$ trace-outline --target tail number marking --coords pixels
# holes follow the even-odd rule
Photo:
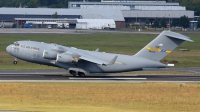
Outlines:
[[[171,53],[171,50],[166,50],[159,48],[155,48],[148,46],[146,48],[149,52],[153,53],[158,52],[164,52],[168,54]]]

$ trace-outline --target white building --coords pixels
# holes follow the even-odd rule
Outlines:
[[[115,29],[116,27],[115,21],[112,19],[77,19],[76,29]]]

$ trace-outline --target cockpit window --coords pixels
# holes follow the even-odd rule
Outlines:
[[[19,46],[19,43],[17,42],[12,43],[16,46]]]

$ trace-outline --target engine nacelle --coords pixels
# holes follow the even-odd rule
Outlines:
[[[47,59],[51,59],[55,60],[57,56],[57,51],[48,50],[44,50],[43,53],[43,58]]]
[[[74,58],[70,55],[64,54],[57,54],[57,58],[56,61],[62,63],[77,63],[78,61],[78,59]]]

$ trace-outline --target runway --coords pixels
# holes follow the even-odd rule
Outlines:
[[[63,70],[7,70],[5,71],[0,71],[0,82],[137,82],[135,83],[142,82],[166,82],[185,83],[200,83],[200,75],[155,75],[148,75],[126,74],[101,74],[103,73],[97,74],[90,74],[85,77],[72,77],[67,71]]]
[[[55,29],[39,28],[35,29],[37,28],[30,29],[24,28],[1,28],[0,30],[0,34],[51,34],[49,35],[56,34],[91,34],[91,32],[87,32],[87,30],[83,30],[67,29]]]
[[[85,30],[69,29],[55,29],[39,28],[35,28],[31,29],[25,28],[1,28],[0,30],[0,34],[51,34],[49,35],[56,34],[90,34],[98,32],[116,33],[125,33],[140,34],[153,34],[157,35],[161,33],[159,32],[144,32],[132,31],[128,31],[112,30],[94,30],[88,29],[90,30]]]

